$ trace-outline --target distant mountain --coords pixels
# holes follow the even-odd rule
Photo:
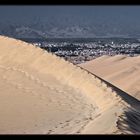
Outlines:
[[[51,21],[47,22],[48,21],[40,22],[42,21],[37,21],[33,23],[23,24],[25,25],[21,24],[10,23],[4,24],[0,23],[0,34],[5,35],[12,37],[19,38],[82,38],[109,37],[140,37],[140,32],[139,30],[135,30],[135,28],[131,27],[121,27],[118,25],[113,25],[108,23],[100,24],[84,22],[80,23],[74,23],[76,24],[71,23],[65,19],[61,21],[57,20],[55,22]]]

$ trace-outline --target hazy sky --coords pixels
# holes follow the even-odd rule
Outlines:
[[[133,24],[140,24],[140,6],[0,6],[0,16],[1,22],[13,21],[16,22],[34,22],[35,17],[36,18],[40,18],[42,20],[46,20],[50,17],[51,18],[60,18],[66,17],[73,21],[74,22],[79,19],[83,18],[90,21],[91,20],[98,22],[119,22],[123,24],[128,23]]]

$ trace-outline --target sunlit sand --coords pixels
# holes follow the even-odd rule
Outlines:
[[[140,118],[140,114],[139,109],[140,105],[139,101],[112,85],[79,67],[72,64],[56,56],[30,44],[14,39],[2,36],[0,36],[0,108],[0,133],[3,134],[131,134],[140,133],[140,126],[139,122]]]

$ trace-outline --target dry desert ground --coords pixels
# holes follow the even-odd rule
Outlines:
[[[135,85],[137,90],[139,74],[138,66],[138,58],[130,58],[122,59],[123,57],[118,58],[114,57],[110,58],[106,57],[102,57],[96,60],[95,59],[96,68],[88,63],[80,67],[72,64],[67,61],[30,44],[26,43],[22,41],[3,36],[0,36],[0,134],[140,134],[140,104],[139,100],[130,95],[135,95],[134,89],[130,90],[130,87],[134,88],[133,84]],[[110,64],[115,64],[110,66],[113,72],[108,71],[105,65]],[[123,61],[128,61],[129,64],[122,65]],[[130,62],[134,61],[133,66],[129,66]],[[102,70],[98,71],[98,69],[105,69],[104,73]],[[121,65],[119,70],[116,65]],[[82,68],[88,69],[91,73]],[[102,64],[102,60],[107,62],[103,63]]]

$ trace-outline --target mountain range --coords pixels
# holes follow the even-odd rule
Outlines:
[[[90,22],[80,21],[76,23],[74,23],[70,21],[65,19],[63,20],[54,20],[54,22],[53,19],[48,22],[48,21],[41,22],[43,21],[36,21],[33,23],[25,23],[27,24],[18,23],[10,22],[12,23],[6,22],[8,23],[0,23],[0,34],[16,38],[89,38],[104,37],[102,38],[111,37],[134,37],[139,38],[140,36],[140,29],[137,29],[136,31],[136,27],[130,26],[130,27],[117,24],[111,23],[99,23],[101,24],[94,22],[95,23]]]

